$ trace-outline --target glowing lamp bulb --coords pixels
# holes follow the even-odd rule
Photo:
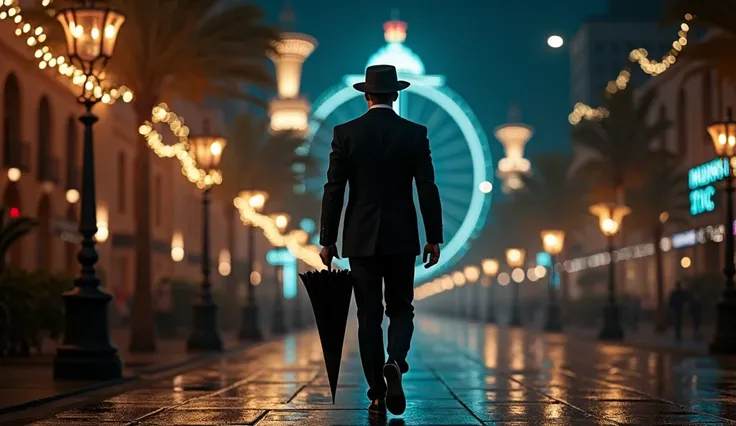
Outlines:
[[[210,147],[210,151],[212,155],[217,156],[221,155],[222,153],[223,148],[222,144],[218,141],[215,142],[214,141]]]
[[[609,218],[605,219],[601,222],[601,228],[605,233],[610,234],[615,234],[618,228],[618,223],[613,220]]]
[[[8,179],[12,182],[16,182],[20,179],[22,174],[20,170],[17,168],[10,168],[7,173]]]
[[[171,250],[171,257],[174,262],[179,262],[183,260],[184,258],[184,251],[183,247],[172,247]]]
[[[73,204],[74,204],[79,201],[80,196],[79,192],[75,189],[69,189],[68,191],[67,189],[65,196],[68,203]]]

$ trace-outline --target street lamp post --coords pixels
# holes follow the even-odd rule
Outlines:
[[[64,338],[54,358],[54,378],[84,380],[106,380],[122,377],[122,363],[116,346],[112,345],[110,340],[107,308],[112,297],[100,289],[100,280],[95,268],[99,258],[95,246],[95,236],[97,230],[93,127],[99,118],[92,113],[92,108],[103,96],[102,90],[97,84],[113,52],[119,30],[125,21],[124,15],[110,8],[96,5],[92,0],[80,1],[80,5],[59,10],[56,15],[64,30],[69,61],[84,73],[85,81],[77,101],[85,107],[85,113],[78,118],[84,126],[84,135],[81,198],[81,211],[79,231],[82,236],[81,248],[77,256],[81,269],[80,275],[75,281],[75,288],[63,295],[65,307]]]
[[[252,224],[248,224],[248,253],[246,274],[247,296],[246,305],[242,308],[242,314],[241,329],[239,335],[240,340],[262,340],[262,336],[259,325],[258,314],[258,307],[255,295],[255,289],[252,280],[255,263],[255,226]],[[263,191],[250,190],[252,191],[241,191],[239,197],[247,201],[249,207],[257,212],[262,210],[268,198],[268,194]]]
[[[495,303],[493,295],[493,291],[495,287],[493,284],[493,278],[497,275],[499,267],[499,262],[495,259],[487,259],[482,262],[483,278],[487,288],[486,322],[487,323],[491,324],[496,322],[495,307]]]
[[[599,217],[600,229],[607,238],[608,242],[608,250],[610,259],[609,266],[608,302],[604,309],[604,324],[599,337],[602,340],[623,340],[624,332],[620,322],[620,313],[616,298],[615,281],[614,237],[619,231],[623,218],[630,213],[630,209],[624,205],[605,203],[600,203],[590,207],[590,213]]]
[[[281,334],[286,332],[283,303],[283,280],[279,276],[279,265],[274,265],[274,275],[276,287],[274,297],[273,317],[272,328],[272,333],[277,334]],[[278,229],[283,232],[288,225],[290,217],[286,214],[273,214],[271,217]]]
[[[734,276],[736,272],[736,265],[734,265],[734,236],[733,229],[734,225],[733,196],[734,189],[733,166],[734,156],[736,152],[736,122],[733,121],[731,108],[727,108],[727,121],[714,123],[708,127],[708,131],[712,138],[717,156],[728,161],[730,166],[724,189],[726,214],[725,221],[725,254],[724,273],[726,280],[721,299],[717,305],[715,334],[709,351],[714,354],[736,354],[736,289],[734,283]]]
[[[202,190],[202,210],[203,214],[202,227],[202,250],[201,257],[202,279],[200,296],[193,306],[193,327],[187,342],[187,350],[192,351],[221,351],[223,347],[217,324],[217,308],[212,296],[210,274],[211,269],[210,262],[210,223],[209,214],[210,194],[212,183],[208,182],[199,185]],[[199,167],[207,173],[217,170],[227,141],[221,137],[208,135],[210,129],[204,128],[205,135],[197,137],[190,137],[189,142],[191,155]]]
[[[468,291],[470,299],[470,306],[468,319],[473,320],[479,320],[480,304],[479,298],[480,294],[480,287],[477,283],[481,273],[480,269],[476,266],[471,265],[464,268],[464,275],[469,286]]]
[[[548,297],[547,316],[544,329],[548,332],[562,332],[562,323],[560,317],[558,300],[557,296],[557,292],[554,286],[554,277],[556,273],[556,262],[557,256],[561,253],[564,243],[565,232],[561,230],[546,230],[541,233],[544,251],[551,255],[551,265],[548,277]]]
[[[521,326],[522,324],[520,304],[520,282],[516,282],[513,286],[512,301],[512,308],[510,325],[516,327]],[[519,268],[524,265],[525,255],[525,250],[514,248],[506,250],[506,258],[508,266],[512,268]]]

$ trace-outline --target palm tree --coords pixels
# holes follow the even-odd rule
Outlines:
[[[221,165],[223,176],[223,183],[213,188],[214,195],[223,201],[228,229],[228,250],[233,254],[235,249],[236,226],[239,221],[232,202],[241,190],[256,189],[267,191],[269,195],[268,208],[272,211],[306,212],[306,209],[293,209],[293,187],[297,180],[297,174],[294,170],[294,164],[308,162],[309,158],[301,158],[294,152],[303,142],[303,138],[295,133],[283,132],[273,133],[269,132],[269,124],[267,118],[257,118],[243,113],[235,118],[228,131],[229,144],[223,157]],[[237,281],[232,273],[228,282],[228,294],[235,296]],[[300,220],[297,216],[293,220]]]
[[[650,112],[657,93],[651,88],[637,99],[632,90],[623,90],[607,97],[605,105],[611,115],[600,121],[583,120],[572,129],[571,136],[574,143],[585,150],[589,155],[579,172],[581,176],[592,182],[598,196],[606,199],[596,201],[623,202],[624,189],[641,186],[648,166],[654,157],[651,148],[651,143],[662,135],[671,124],[667,121],[662,119],[652,122]]]
[[[653,239],[655,250],[656,279],[657,291],[657,308],[656,329],[660,332],[664,331],[665,326],[666,312],[664,301],[664,283],[662,253],[660,242],[664,234],[664,228],[666,224],[675,225],[687,224],[689,217],[689,203],[687,181],[687,172],[680,169],[679,164],[665,157],[660,161],[653,163],[647,171],[644,183],[640,188],[630,191],[628,195],[632,213],[628,220],[628,228],[641,230],[650,235]]]
[[[163,101],[182,99],[199,103],[210,97],[237,98],[250,102],[261,102],[247,92],[248,83],[270,88],[273,81],[266,68],[266,54],[279,35],[276,28],[262,23],[263,13],[257,6],[241,2],[222,2],[218,0],[107,0],[106,3],[125,14],[126,21],[120,32],[113,58],[107,67],[116,80],[131,88],[136,95],[133,106],[138,124],[150,120],[153,107]],[[151,152],[142,138],[136,148],[134,191],[136,195],[135,212],[136,257],[135,266],[135,294],[131,325],[130,351],[138,352],[155,351],[154,321],[151,294],[151,247],[150,186]],[[61,27],[46,13],[35,13],[37,19],[45,15],[50,42],[62,43]],[[60,8],[76,2],[70,0],[56,0],[53,5]]]
[[[223,172],[223,183],[214,190],[231,204],[234,197],[243,189],[256,189],[266,191],[269,195],[269,205],[273,211],[286,209],[292,197],[293,188],[298,182],[298,174],[295,165],[301,164],[306,166],[311,158],[299,156],[296,152],[297,148],[305,142],[302,136],[291,132],[269,132],[269,123],[267,119],[256,118],[251,115],[244,114],[235,118],[229,133],[230,144],[221,164]]]

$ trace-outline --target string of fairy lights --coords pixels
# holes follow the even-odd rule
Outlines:
[[[113,84],[104,73],[97,77],[86,77],[82,70],[67,62],[65,56],[52,53],[50,46],[46,44],[47,36],[43,26],[34,25],[24,20],[21,9],[16,0],[0,0],[0,21],[11,20],[16,26],[15,35],[25,39],[26,44],[31,48],[35,49],[34,54],[39,70],[56,69],[59,74],[69,77],[72,84],[84,88],[86,95],[108,105],[114,104],[119,99],[126,103],[133,102],[134,92],[126,86]],[[181,163],[183,175],[200,189],[222,183],[222,174],[218,171],[206,171],[198,167],[195,160],[189,152],[189,130],[183,117],[170,110],[168,104],[162,103],[152,109],[152,119],[139,126],[139,133],[144,136],[150,149],[160,158],[177,158]],[[298,234],[292,233],[282,236],[273,218],[255,212],[236,198],[235,202],[243,221],[261,228],[271,244],[285,247],[297,258],[318,269],[324,269],[315,246],[306,246]],[[164,136],[154,128],[156,124],[168,124],[170,130],[177,139],[176,143],[171,145],[164,143]],[[42,0],[42,7],[49,8],[53,0]]]
[[[319,270],[325,269],[320,257],[318,247],[311,245],[306,245],[308,240],[308,234],[303,230],[296,230],[292,231],[287,234],[282,234],[274,219],[272,217],[260,214],[250,207],[248,200],[237,196],[234,200],[234,206],[239,210],[241,221],[247,225],[253,225],[262,229],[265,236],[272,245],[279,247],[286,247],[293,255],[307,264]]]
[[[671,66],[675,64],[679,55],[688,43],[688,38],[690,30],[689,22],[693,20],[694,16],[688,13],[684,17],[684,22],[680,23],[680,28],[677,34],[678,38],[674,40],[668,52],[664,55],[660,61],[649,59],[649,53],[646,49],[642,48],[635,49],[631,51],[628,58],[630,62],[638,64],[641,69],[647,74],[651,76],[657,76],[668,70]],[[603,107],[594,108],[581,102],[577,102],[568,117],[570,124],[575,125],[579,123],[583,120],[594,120],[599,121],[609,116],[609,112]],[[606,87],[606,94],[611,95],[627,88],[631,80],[631,69],[625,67],[618,74],[615,80],[609,81]]]

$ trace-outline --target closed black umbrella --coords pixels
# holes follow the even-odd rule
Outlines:
[[[299,274],[306,289],[311,302],[324,356],[325,364],[332,394],[333,404],[335,403],[335,395],[338,379],[350,303],[353,287],[353,278],[349,270],[323,270]]]

